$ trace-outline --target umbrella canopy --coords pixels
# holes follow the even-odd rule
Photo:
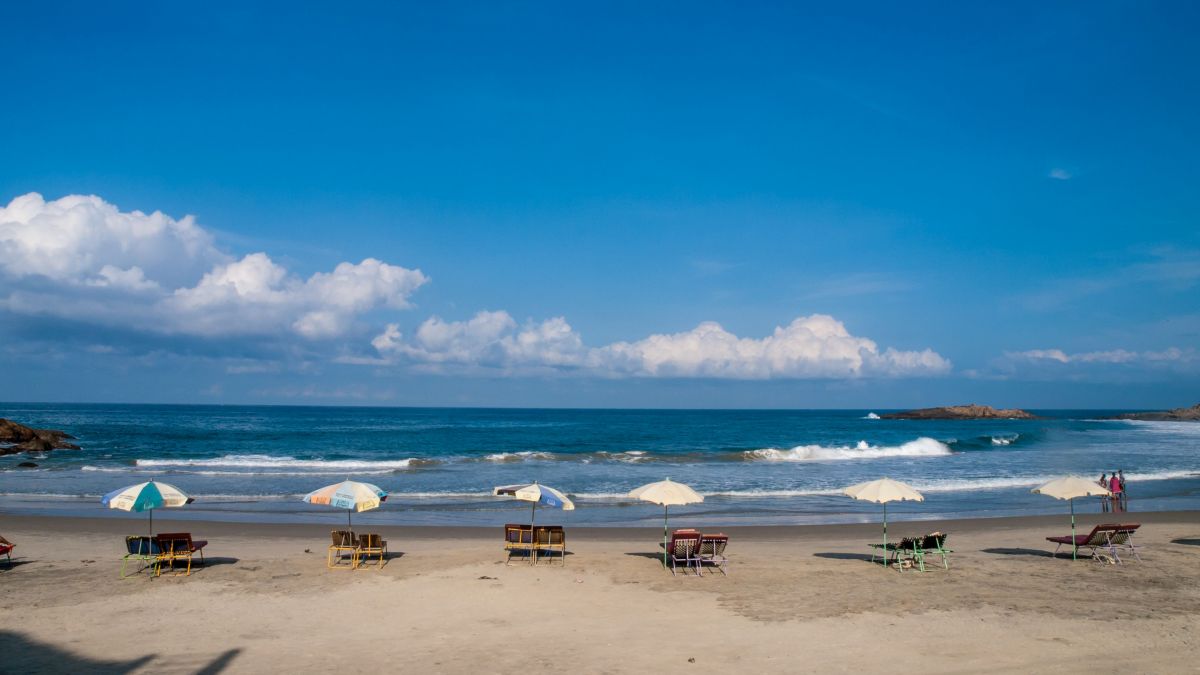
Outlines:
[[[883,562],[886,568],[887,562],[887,503],[894,501],[923,501],[924,497],[908,484],[885,477],[874,481],[870,481],[849,486],[842,491],[844,495],[860,500],[883,504],[883,532],[884,558]]]
[[[892,501],[923,501],[923,496],[908,484],[888,478],[884,478],[876,480],[857,484],[847,487],[842,493],[855,499],[885,504]]]
[[[628,493],[628,497],[664,506],[663,557],[664,569],[667,565],[668,527],[668,509],[670,505],[684,505],[703,502],[704,498],[690,487],[684,484],[673,482],[668,478],[663,481],[652,483],[636,488]]]
[[[180,507],[195,501],[176,487],[162,482],[149,481],[112,491],[102,497],[101,503],[110,508],[133,512],[149,512],[150,534],[153,535],[152,520],[153,508]]]
[[[1078,497],[1105,495],[1111,494],[1109,490],[1092,480],[1076,476],[1067,476],[1062,478],[1058,478],[1032,490],[1033,493],[1047,495],[1055,498],[1068,500]]]
[[[566,510],[574,510],[574,503],[560,491],[548,486],[541,485],[535,481],[533,484],[502,486],[494,487],[493,496],[512,496],[519,500],[531,502],[531,528],[536,518],[536,509],[539,504],[544,506]]]
[[[347,509],[348,526],[350,526],[351,513],[355,511],[360,512],[377,508],[386,500],[388,494],[376,485],[348,480],[340,483],[329,485],[310,492],[302,500],[308,503]]]
[[[557,489],[534,482],[526,485],[499,486],[494,488],[493,496],[512,496],[519,500],[533,502],[534,504],[566,510],[574,510],[574,503]]]
[[[1072,559],[1077,559],[1077,546],[1074,542],[1076,531],[1075,516],[1073,508],[1073,499],[1079,497],[1094,496],[1099,495],[1103,496],[1112,494],[1108,489],[1088,479],[1076,476],[1066,476],[1049,482],[1032,490],[1033,493],[1046,495],[1058,499],[1064,499],[1069,501],[1071,514],[1072,540]]]

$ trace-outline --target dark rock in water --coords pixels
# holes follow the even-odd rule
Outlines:
[[[996,409],[989,406],[984,406],[973,404],[920,409],[896,413],[881,414],[881,419],[937,419],[960,420],[989,419],[1037,419],[1037,416],[1021,409]]]
[[[1115,419],[1149,421],[1200,421],[1200,403],[1188,408],[1179,408],[1167,411],[1132,413],[1127,413],[1114,416],[1107,419]]]
[[[80,449],[78,445],[68,442],[73,436],[62,431],[30,428],[0,417],[0,456],[25,452],[45,452],[55,449]]]
[[[16,465],[20,468],[37,468],[38,466],[35,462],[23,461]]]

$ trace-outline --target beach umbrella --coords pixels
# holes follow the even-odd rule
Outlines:
[[[1067,476],[1062,478],[1058,478],[1032,490],[1033,493],[1046,495],[1058,499],[1068,500],[1070,504],[1072,536],[1072,560],[1077,559],[1077,547],[1074,540],[1076,533],[1075,515],[1073,508],[1073,498],[1080,497],[1111,494],[1108,489],[1091,480],[1076,476]]]
[[[180,507],[195,501],[175,486],[152,480],[113,491],[102,497],[101,503],[110,508],[133,512],[148,512],[150,536],[153,536],[153,510],[157,508],[172,507]]]
[[[493,496],[510,496],[519,500],[531,502],[531,528],[535,520],[536,509],[539,504],[550,508],[561,508],[566,511],[575,509],[574,503],[560,491],[554,488],[535,482],[531,484],[526,484],[494,487]]]
[[[347,509],[347,516],[348,528],[352,530],[351,515],[354,511],[360,512],[377,508],[387,497],[387,493],[373,484],[347,480],[340,483],[330,485],[310,492],[302,500],[308,503]]]
[[[923,496],[908,484],[885,477],[877,480],[856,484],[843,489],[843,494],[858,500],[868,501],[883,504],[883,542],[885,554],[884,563],[886,567],[887,521],[887,503],[893,501],[924,501]]]
[[[663,481],[647,484],[628,492],[628,497],[656,504],[662,505],[664,509],[663,554],[663,566],[667,567],[668,523],[668,506],[673,505],[684,505],[702,502],[704,498],[687,485],[681,483],[673,482],[668,478]]]

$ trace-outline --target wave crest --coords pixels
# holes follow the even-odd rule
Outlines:
[[[218,458],[198,459],[139,459],[134,461],[137,468],[174,470],[203,469],[249,470],[292,471],[302,469],[309,473],[384,473],[435,464],[436,460],[413,458],[394,460],[335,460],[301,459],[285,456],[259,455],[226,455]]]
[[[798,462],[805,461],[835,461],[873,459],[892,457],[927,457],[952,455],[952,451],[948,445],[929,437],[922,437],[898,446],[873,446],[862,440],[855,446],[828,447],[817,445],[798,446],[787,450],[771,448],[746,451],[742,455],[749,460]]]

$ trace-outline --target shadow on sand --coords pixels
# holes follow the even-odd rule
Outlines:
[[[812,556],[823,558],[837,560],[853,560],[867,562],[872,562],[874,565],[879,563],[872,560],[872,556],[867,553],[826,552],[817,552]],[[879,557],[875,556],[876,560]]]
[[[990,548],[986,549],[982,549],[982,552],[995,555],[1024,556],[1051,558],[1055,557],[1052,552],[1040,549],[1020,548]],[[1070,560],[1070,552],[1068,549],[1066,558]]]
[[[84,673],[103,675],[121,675],[141,669],[156,658],[158,654],[150,654],[129,660],[106,660],[92,659],[56,646],[36,641],[16,632],[0,630],[0,654],[3,658],[5,672],[51,672]],[[224,671],[240,653],[241,649],[229,649],[193,672],[205,675],[216,675]]]
[[[1171,543],[1176,544],[1186,545],[1193,546],[1200,546],[1200,538],[1178,538],[1171,540]]]

